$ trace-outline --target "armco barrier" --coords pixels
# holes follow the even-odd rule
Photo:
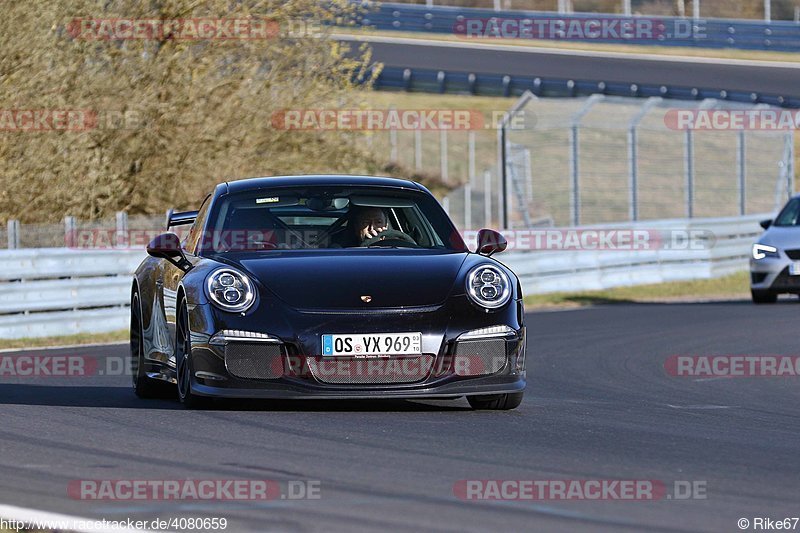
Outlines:
[[[498,255],[497,259],[512,268],[520,279],[525,294],[534,294],[564,291],[599,290],[615,287],[719,277],[746,269],[752,244],[763,230],[757,223],[771,215],[766,214],[727,218],[653,221],[624,224],[615,227],[633,229],[637,228],[664,231],[675,230],[700,230],[713,234],[713,243],[709,242],[709,246],[693,250],[659,249],[640,251],[597,250],[525,252],[511,252]],[[616,225],[604,225],[603,228],[612,228]]]
[[[470,72],[444,71],[428,69],[414,69],[395,67],[383,67],[375,83],[376,89],[497,96],[519,96],[529,91],[537,96],[554,97],[577,97],[595,94],[614,96],[675,98],[685,100],[717,99],[750,104],[764,104],[792,108],[800,108],[800,98],[761,93],[710,89],[706,88],[668,85],[625,83],[600,80],[563,79],[474,73]]]
[[[682,19],[674,17],[648,16],[649,20],[662,24],[665,28],[656,28],[652,38],[628,39],[629,38],[605,39],[599,42],[707,48],[728,48],[753,50],[800,51],[800,24],[786,21],[769,22],[721,19]],[[364,8],[356,20],[357,24],[381,30],[389,30],[446,34],[457,34],[462,30],[456,29],[465,21],[479,19],[485,21],[490,19],[509,20],[533,19],[539,21],[558,19],[610,21],[633,20],[638,17],[625,17],[621,15],[590,13],[576,13],[565,15],[552,12],[512,11],[496,11],[484,9],[440,6],[429,7],[422,5],[387,3],[377,3]],[[688,31],[672,31],[676,28],[688,28]],[[565,36],[557,40],[571,40]],[[365,5],[364,1],[355,3]]]
[[[128,327],[131,274],[144,256],[144,251],[118,250],[84,250],[46,248],[36,249],[0,250],[0,349],[5,339],[91,333],[123,329]],[[678,250],[615,251],[609,250],[505,252],[496,258],[511,267],[520,277],[524,292],[528,294],[562,291],[602,289],[618,286],[681,280],[710,278],[745,269],[752,242],[761,231],[757,223],[769,214],[737,218],[648,221],[628,224],[604,225],[603,229],[615,228],[660,230],[703,230],[703,234],[713,235],[713,240],[700,249]]]
[[[133,272],[144,257],[144,251],[118,250],[78,250],[62,248],[0,250],[0,349],[3,339],[64,335],[112,331],[127,328],[129,319],[128,305]]]

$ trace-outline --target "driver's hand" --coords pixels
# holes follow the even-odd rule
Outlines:
[[[365,234],[364,240],[370,239],[378,236],[382,232],[387,230],[389,228],[386,226],[382,227],[376,228],[367,228]]]

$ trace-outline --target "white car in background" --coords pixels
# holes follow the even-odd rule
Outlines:
[[[776,302],[778,295],[782,293],[800,294],[800,194],[790,199],[775,219],[765,220],[760,223],[766,230],[753,245],[750,261],[751,296],[754,303],[760,304]]]

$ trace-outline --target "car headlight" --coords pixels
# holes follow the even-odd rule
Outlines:
[[[489,265],[484,265],[473,268],[468,274],[466,280],[467,292],[471,300],[480,306],[489,309],[497,309],[507,304],[511,297],[511,286],[507,275],[499,268]]]
[[[778,251],[776,247],[763,244],[757,243],[752,246],[752,257],[757,260],[762,259],[766,257],[779,257]]]
[[[249,308],[253,303],[255,299],[254,289],[251,282],[247,276],[235,270],[228,268],[221,268],[214,271],[208,276],[206,285],[208,294],[213,303],[223,310],[233,312],[242,312]]]

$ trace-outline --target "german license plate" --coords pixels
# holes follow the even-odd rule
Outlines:
[[[322,335],[322,356],[343,356],[366,357],[421,354],[421,332],[412,332],[410,333],[381,333],[359,334],[330,334]]]
[[[800,262],[794,262],[789,264],[789,274],[794,276],[799,275],[800,275]]]

